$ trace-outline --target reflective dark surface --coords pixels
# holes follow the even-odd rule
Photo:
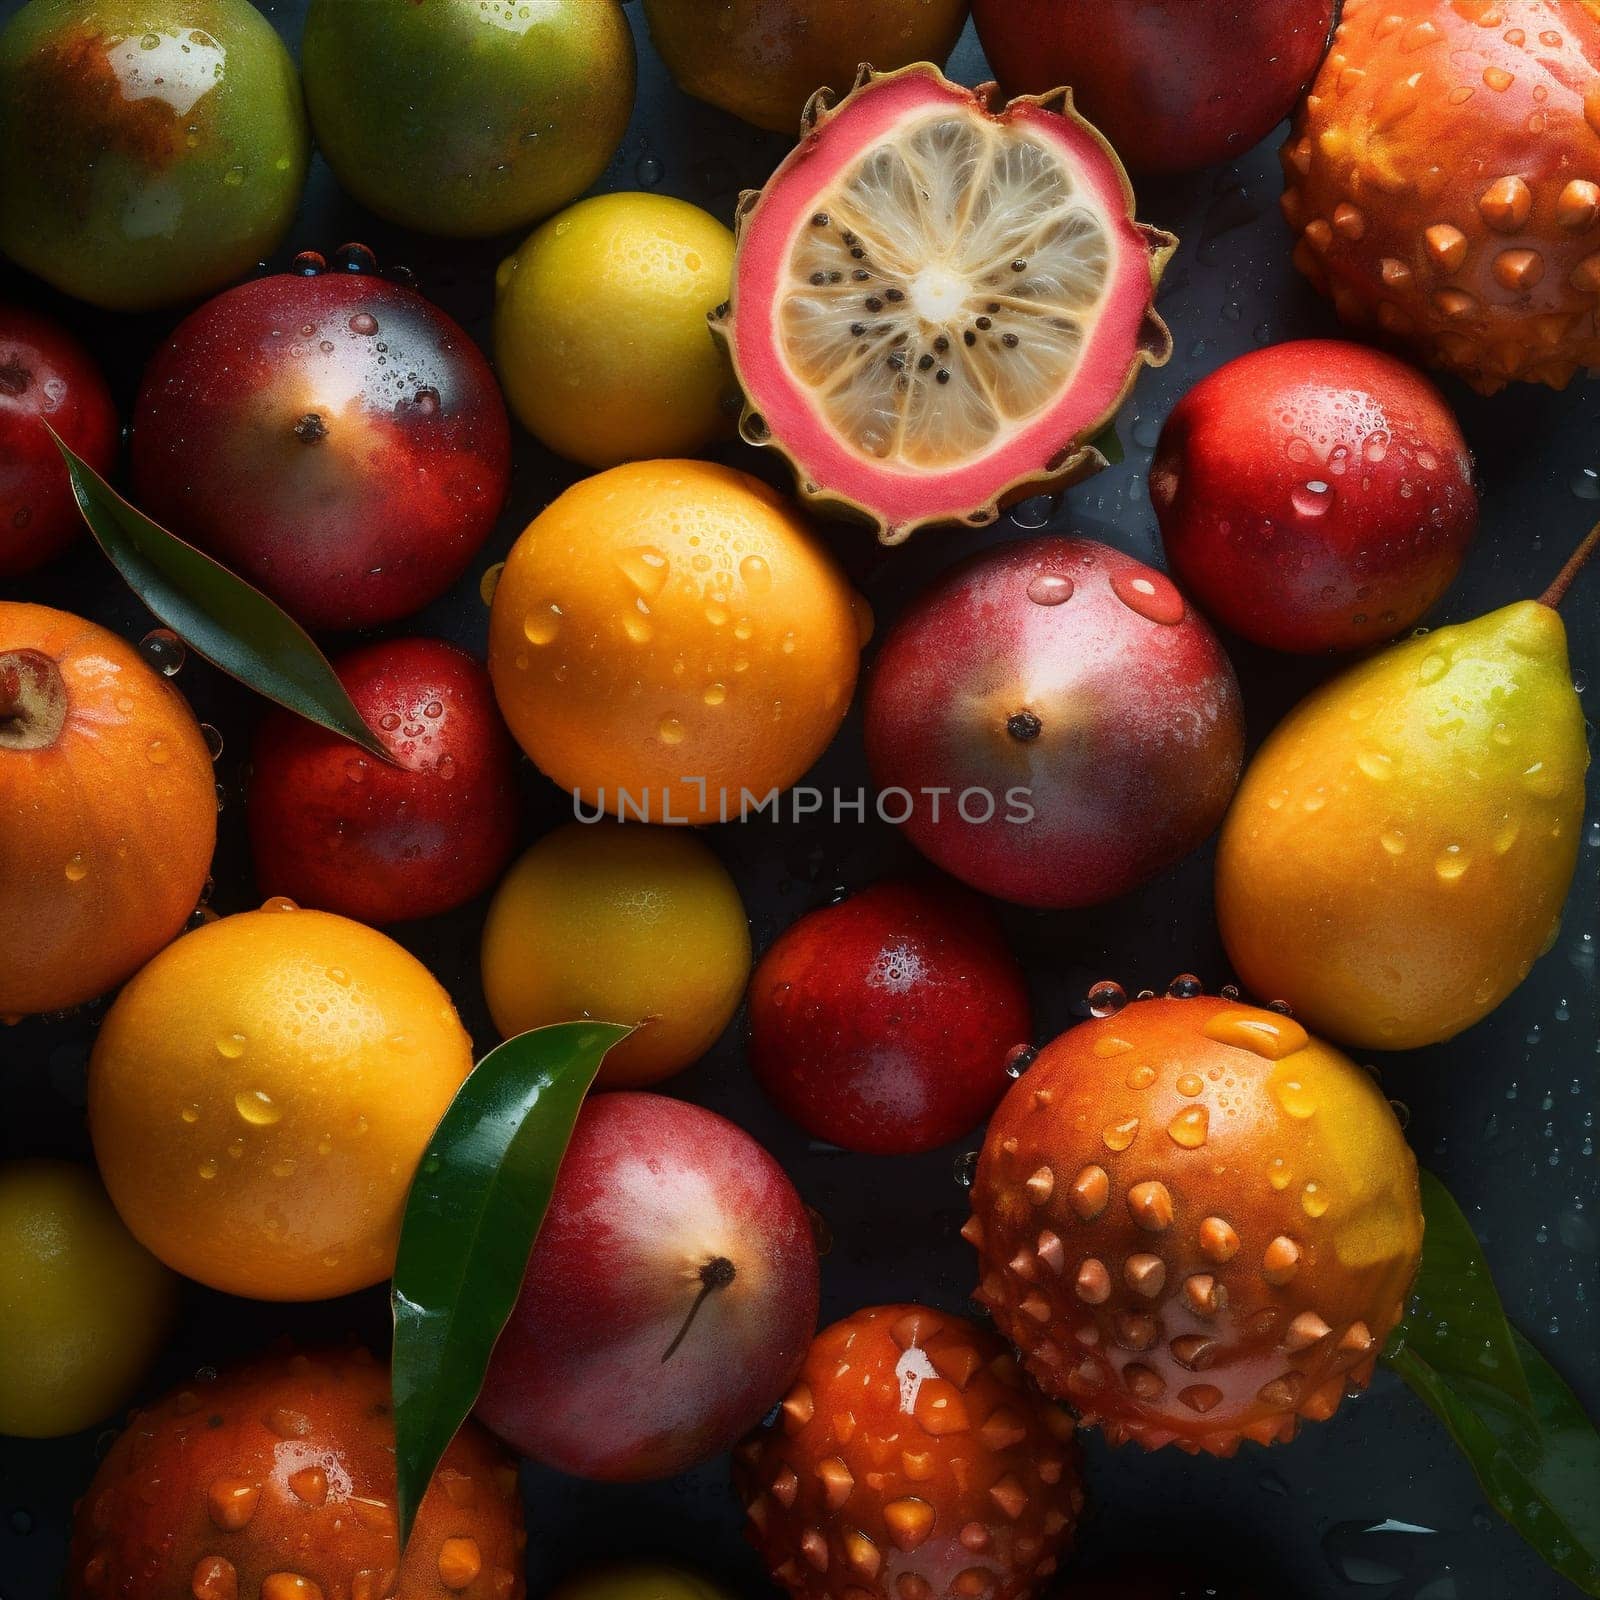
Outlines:
[[[1088,1438],[1089,1509],[1076,1570],[1121,1579],[1134,1563],[1176,1562],[1190,1595],[1255,1593],[1279,1600],[1562,1600],[1572,1595],[1489,1509],[1445,1432],[1397,1380],[1381,1373],[1370,1395],[1271,1453],[1248,1446],[1231,1462],[1113,1451]],[[1600,1080],[1594,939],[1600,928],[1600,806],[1591,799],[1577,879],[1559,941],[1505,1006],[1449,1046],[1379,1059],[1387,1092],[1410,1107],[1409,1135],[1421,1160],[1445,1177],[1479,1231],[1511,1313],[1595,1412],[1600,1409],[1600,1318],[1593,1115]],[[848,527],[827,534],[885,626],[933,574],[972,548],[1046,527],[1079,532],[1160,561],[1144,477],[1163,416],[1191,382],[1229,357],[1273,340],[1338,333],[1332,311],[1291,269],[1272,142],[1226,169],[1140,185],[1140,216],[1182,236],[1159,302],[1177,340],[1172,365],[1142,377],[1119,425],[1128,459],[1051,507],[1027,504],[984,534],[925,535],[889,553]],[[778,1156],[834,1235],[822,1272],[825,1321],[868,1303],[910,1297],[959,1310],[973,1282],[972,1252],[956,1237],[967,1203],[952,1174],[970,1139],[923,1157],[870,1159],[815,1147],[765,1101],[743,1062],[741,1021],[704,1061],[665,1087],[734,1117]],[[1449,383],[1484,485],[1483,533],[1432,621],[1461,620],[1541,590],[1600,509],[1600,380],[1557,393],[1521,387],[1487,401]],[[1088,986],[1110,976],[1135,991],[1193,970],[1213,989],[1229,978],[1212,920],[1208,851],[1103,909],[1071,913],[1002,912],[1011,942],[1029,970],[1041,1040],[1084,1014]],[[723,1460],[678,1480],[634,1488],[597,1487],[527,1470],[531,1594],[583,1562],[620,1553],[673,1554],[721,1575],[741,1597],[768,1593],[742,1538]],[[640,37],[641,93],[629,134],[601,187],[659,187],[729,217],[740,186],[759,184],[789,145],[680,96],[668,82],[631,6]],[[760,951],[800,913],[912,859],[892,828],[845,819],[721,826],[706,836],[737,876]],[[88,1153],[82,1114],[84,1062],[101,1006],[62,1022],[30,1021],[0,1033],[0,1156]],[[0,1598],[42,1600],[56,1592],[70,1505],[94,1469],[96,1437],[41,1443],[0,1441]],[[486,344],[494,264],[517,240],[472,245],[424,240],[376,221],[341,196],[318,157],[302,212],[273,268],[304,247],[329,251],[353,236],[416,272],[419,285]],[[252,1305],[189,1289],[183,1326],[147,1392],[286,1333],[304,1339],[387,1338],[382,1293],[304,1308]],[[257,903],[244,844],[241,771],[260,704],[194,659],[176,680],[227,740],[217,773],[226,791],[214,902],[225,913]],[[510,507],[480,556],[446,597],[395,630],[447,635],[481,654],[487,623],[477,578],[575,471],[519,436]],[[182,312],[121,319],[73,305],[0,268],[0,291],[61,314],[106,361],[125,416],[143,362]],[[136,639],[152,622],[90,547],[0,593],[78,609]],[[397,933],[450,987],[481,1052],[495,1040],[477,981],[482,904]],[[1239,671],[1253,744],[1327,667],[1226,642]],[[1600,573],[1590,571],[1565,604],[1575,671],[1600,682]],[[857,709],[811,780],[853,794],[867,782]],[[524,765],[527,840],[568,815],[567,801]],[[985,74],[969,31],[952,65],[970,83]],[[725,458],[767,476],[780,470],[770,455],[730,448]],[[298,43],[299,6],[265,7],[292,44]]]

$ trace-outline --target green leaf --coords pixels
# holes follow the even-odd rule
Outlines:
[[[99,545],[148,609],[202,656],[261,695],[355,743],[383,761],[393,762],[391,753],[355,709],[324,655],[300,626],[264,594],[203,553],[165,530],[120,496],[98,473],[52,433],[66,464],[79,509]]]
[[[391,1295],[394,1323],[392,1374],[396,1427],[399,1514],[402,1550],[434,1470],[477,1399],[492,1351],[517,1298],[532,1245],[541,1226],[578,1112],[606,1053],[633,1030],[621,1025],[588,1021],[556,1024],[510,1038],[486,1055],[458,1090],[425,1151],[406,1202]]]
[[[1116,428],[1116,422],[1114,417],[1104,425],[1101,430],[1087,441],[1088,446],[1098,450],[1108,465],[1119,465],[1125,458],[1125,452]]]
[[[1411,1314],[1389,1343],[1383,1358],[1440,1418],[1466,1457],[1491,1503],[1549,1565],[1592,1597],[1600,1594],[1600,1436],[1563,1380],[1506,1319],[1472,1228],[1441,1181],[1426,1171],[1421,1174],[1426,1230],[1424,1252]]]

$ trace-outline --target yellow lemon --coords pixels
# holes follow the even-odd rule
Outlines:
[[[266,908],[221,919],[183,937],[156,957],[125,987],[103,1023],[89,1066],[89,1117],[97,1158],[111,1198],[134,1235],[174,1269],[224,1292],[271,1300],[325,1299],[376,1283],[391,1273],[403,1205],[416,1164],[441,1115],[471,1067],[471,1044],[444,989],[413,956],[377,931],[329,912]]]
[[[0,1433],[39,1438],[73,1433],[111,1415],[127,1398],[159,1348],[174,1308],[176,1283],[171,1274],[130,1235],[90,1170],[72,1163],[38,1160],[0,1166]]]
[[[542,224],[498,270],[494,331],[495,359],[507,399],[524,426],[555,452],[595,468],[652,457],[694,454],[731,430],[735,393],[729,364],[708,330],[706,315],[729,297],[734,249],[733,233],[709,214],[682,200],[654,194],[614,193],[582,201]]]
[[[598,1081],[609,1088],[654,1083],[688,1066],[708,1050],[734,1015],[750,971],[751,949],[746,915],[734,882],[704,843],[686,832],[602,823],[573,823],[543,838],[514,865],[494,897],[485,926],[482,950],[483,984],[491,1013],[504,1036],[552,1023],[587,1017],[642,1026],[607,1056]]]

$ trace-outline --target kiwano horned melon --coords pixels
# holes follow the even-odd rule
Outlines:
[[[1367,1073],[1284,1015],[1198,994],[1142,1000],[1072,1029],[1047,1047],[1000,1103],[979,1158],[965,1235],[979,1250],[978,1296],[1046,1394],[1069,1402],[1111,1439],[1228,1456],[1243,1438],[1264,1444],[1293,1437],[1300,1417],[1323,1421],[1337,1409],[1348,1383],[1365,1384],[1386,1337],[1399,1321],[1420,1260],[1423,1225],[1416,1164],[1383,1091]]]
[[[1389,336],[1488,394],[1514,378],[1563,387],[1576,369],[1600,363],[1600,5],[1594,0],[1347,0],[1334,43],[1283,147],[1285,217],[1298,236],[1294,261],[1353,327]]]
[[[1068,91],[1000,103],[993,84],[969,91],[925,63],[882,75],[864,68],[853,91],[835,107],[823,90],[808,105],[801,140],[763,189],[741,200],[732,298],[711,320],[726,343],[747,401],[740,429],[749,443],[775,446],[789,458],[804,497],[876,525],[884,543],[897,543],[926,523],[992,523],[1003,506],[1042,486],[1066,484],[1105,464],[1092,439],[1121,403],[1142,364],[1162,365],[1171,354],[1171,335],[1153,309],[1155,286],[1177,240],[1133,220],[1131,187],[1108,143],[1073,111]]]

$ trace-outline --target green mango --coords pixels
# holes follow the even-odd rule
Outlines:
[[[308,133],[295,68],[280,38],[249,0],[29,0],[0,36],[0,251],[65,292],[111,310],[144,310],[197,298],[247,273],[280,242],[294,215],[309,159]]]
[[[311,0],[301,47],[307,98],[318,143],[344,188],[377,214],[419,231],[457,237],[489,236],[525,226],[566,205],[599,178],[626,131],[635,93],[636,65],[632,33],[618,0]]]
[[[1446,1040],[1483,1017],[1510,993],[1554,938],[1576,863],[1584,808],[1585,728],[1568,661],[1565,628],[1552,604],[1525,600],[1472,621],[1407,639],[1347,670],[1307,698],[1271,733],[1245,774],[1220,837],[1216,881],[1219,926],[1237,974],[1257,996],[1287,1000],[1306,1027],[1345,1044],[1378,1049],[1416,1048]]]

